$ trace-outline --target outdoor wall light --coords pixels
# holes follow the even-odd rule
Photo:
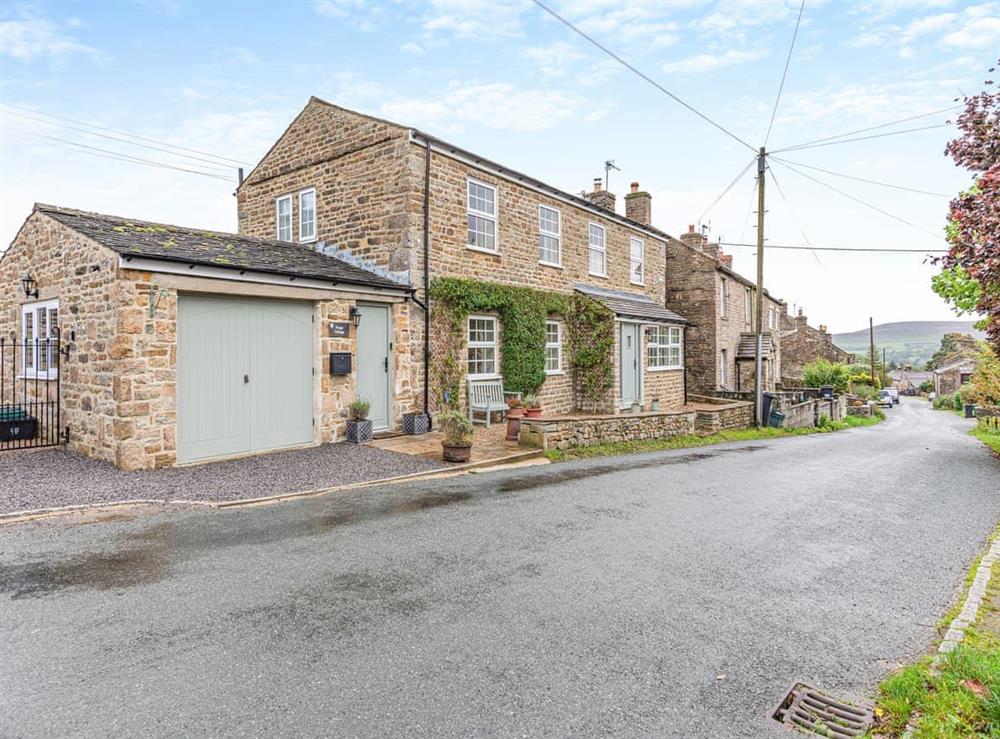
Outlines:
[[[352,306],[349,310],[349,317],[353,324],[356,329],[358,328],[361,320],[362,314],[360,310],[356,306]]]
[[[39,294],[34,278],[28,273],[24,273],[21,277],[21,282],[26,298],[37,298]]]

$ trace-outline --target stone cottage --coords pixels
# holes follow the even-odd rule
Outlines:
[[[411,404],[432,412],[445,400],[465,406],[467,380],[499,378],[510,385],[512,357],[503,350],[515,334],[492,299],[506,287],[522,288],[525,300],[560,305],[558,298],[584,297],[602,305],[614,317],[609,380],[600,392],[584,390],[571,367],[571,328],[567,315],[553,310],[528,327],[519,319],[517,328],[537,336],[538,373],[544,371],[538,392],[547,414],[582,409],[611,413],[656,399],[667,409],[684,404],[684,332],[688,323],[681,310],[664,307],[665,284],[674,277],[664,263],[669,236],[651,225],[651,198],[634,183],[625,199],[624,216],[615,211],[615,196],[601,187],[599,179],[585,196],[571,194],[411,127],[383,120],[312,98],[238,189],[239,233],[249,236],[314,246],[330,254],[342,253],[405,276],[420,300],[407,329],[411,362],[405,370],[415,395]],[[443,278],[460,281],[467,303],[487,307],[456,312],[434,294],[434,285]]]
[[[976,369],[976,359],[966,353],[958,352],[940,361],[938,368],[933,369],[932,376],[935,393],[939,396],[957,393],[962,386],[970,383]]]
[[[7,353],[1,376],[7,398],[30,405],[30,395],[60,387],[61,419],[70,449],[129,469],[150,468],[342,439],[345,411],[365,376],[378,376],[385,385],[384,406],[374,406],[373,414],[392,419],[413,406],[410,327],[413,291],[393,274],[319,252],[313,246],[167,225],[37,204],[0,260],[0,337],[16,337],[32,348],[15,359]],[[60,336],[63,355],[47,350],[52,335]]]
[[[718,392],[753,392],[755,383],[756,338],[753,319],[756,308],[756,284],[732,270],[732,257],[721,252],[718,244],[712,243],[692,225],[679,239],[668,239],[666,266],[670,278],[666,286],[666,306],[674,310],[681,310],[691,322],[686,339],[689,392],[712,396]],[[765,390],[773,390],[780,381],[782,361],[781,323],[787,305],[765,291],[763,305],[763,374]]]
[[[781,316],[781,331],[780,336],[782,357],[781,370],[781,382],[786,387],[802,387],[804,382],[804,366],[821,359],[831,362],[848,364],[853,362],[854,356],[833,343],[833,339],[824,324],[815,329],[808,325],[808,320],[801,307],[793,318],[784,311]]]

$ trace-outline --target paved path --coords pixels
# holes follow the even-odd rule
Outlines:
[[[184,512],[95,525],[28,525],[0,532],[0,735],[383,735],[406,736],[537,735],[790,736],[765,715],[797,677],[857,700],[866,696],[889,669],[930,646],[936,621],[956,596],[963,574],[1000,516],[1000,462],[965,433],[969,422],[908,400],[883,425],[833,434],[583,462],[400,486],[229,512]]]

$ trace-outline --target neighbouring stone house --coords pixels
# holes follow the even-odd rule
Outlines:
[[[26,340],[30,350],[0,369],[6,391],[13,384],[15,402],[29,404],[34,394],[50,395],[58,382],[62,417],[71,450],[130,469],[150,468],[343,439],[345,406],[357,395],[358,367],[330,367],[331,358],[347,356],[386,368],[386,405],[372,409],[375,417],[395,418],[413,405],[410,328],[413,291],[390,273],[362,267],[303,245],[148,222],[37,204],[0,260],[0,336]],[[57,330],[66,356],[59,357],[46,346]]]
[[[752,392],[754,388],[756,336],[754,332],[753,316],[756,309],[756,284],[732,270],[732,257],[721,252],[719,247],[689,225],[688,233],[667,242],[667,268],[666,307],[682,312],[691,323],[686,336],[686,350],[689,391],[709,396],[719,392]],[[773,390],[780,381],[782,362],[781,320],[786,311],[786,303],[773,297],[765,289],[763,305],[763,374],[765,390]]]
[[[544,376],[539,393],[547,414],[580,410],[614,413],[636,401],[645,405],[655,398],[667,409],[685,403],[684,332],[688,323],[682,309],[664,307],[665,281],[676,278],[664,261],[670,237],[651,225],[651,198],[635,184],[625,199],[625,216],[615,212],[615,196],[596,183],[587,196],[576,196],[407,126],[371,117],[312,98],[238,189],[239,231],[244,235],[310,245],[329,254],[345,254],[406,276],[422,306],[412,313],[407,333],[412,361],[405,369],[414,396],[410,405],[434,411],[445,398],[465,405],[467,378],[500,378],[513,358],[502,351],[516,329],[503,323],[504,310],[516,311],[517,305],[500,310],[489,300],[508,286],[522,289],[525,303],[551,296],[593,301],[614,315],[608,381],[601,391],[586,391],[571,365],[571,344],[588,338],[574,335],[567,315],[551,311],[537,328],[538,352],[544,351]],[[468,303],[489,307],[457,312],[434,295],[434,285],[443,278],[463,280]]]
[[[941,360],[937,368],[933,370],[932,375],[935,393],[939,396],[957,393],[962,386],[970,383],[975,372],[976,366],[976,358],[960,351],[954,354]]]
[[[824,324],[816,328],[808,326],[808,320],[800,308],[794,317],[783,311],[781,315],[781,382],[786,387],[802,387],[804,383],[804,369],[806,365],[821,359],[831,362],[848,364],[854,362],[854,355],[833,344],[833,339]]]

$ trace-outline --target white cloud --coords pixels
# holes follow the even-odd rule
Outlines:
[[[411,54],[416,55],[424,55],[424,49],[418,44],[414,42],[407,42],[401,46],[401,51]]]
[[[545,47],[532,47],[525,50],[524,55],[544,77],[563,77],[575,63],[585,56],[571,44],[564,42],[557,42]]]
[[[903,43],[907,43],[921,36],[931,33],[938,32],[952,25],[958,16],[953,13],[944,13],[920,18],[910,22],[905,28],[902,33],[902,39]]]
[[[669,74],[696,74],[723,67],[755,61],[767,56],[767,50],[745,51],[731,49],[721,54],[698,54],[675,62],[671,62],[663,65],[662,70]]]
[[[314,8],[317,14],[324,17],[343,21],[351,27],[364,32],[374,32],[388,16],[388,6],[382,2],[363,0],[316,0]]]
[[[786,2],[774,2],[774,0],[725,0],[716,5],[714,10],[696,22],[695,26],[705,34],[721,38],[733,38],[741,40],[746,38],[748,29],[776,22],[792,16],[793,12],[797,13],[797,2],[794,8]]]
[[[642,51],[669,46],[677,41],[678,23],[672,19],[672,14],[678,11],[684,3],[668,3],[636,2],[632,0],[592,0],[592,2],[567,4],[559,9],[560,13],[585,32],[627,47],[640,47]]]
[[[22,19],[0,21],[0,56],[6,56],[23,61],[30,61],[42,57],[61,57],[77,54],[83,54],[99,60],[103,55],[96,49],[78,41],[53,22],[39,18],[22,18]]]
[[[560,122],[576,115],[583,102],[578,96],[543,89],[517,90],[511,85],[503,83],[455,85],[440,98],[401,98],[384,102],[381,106],[381,114],[390,119],[406,124],[425,126],[432,129],[454,132],[462,129],[462,123],[472,123],[478,126],[517,132],[536,132],[551,128]]]
[[[433,0],[422,24],[423,29],[430,37],[439,34],[464,39],[483,41],[498,37],[518,37],[523,35],[522,24],[522,15],[533,6],[523,0],[513,0],[509,2],[473,2],[469,0]]]
[[[963,23],[960,28],[944,36],[941,40],[941,45],[946,47],[969,48],[987,48],[1000,46],[1000,17],[973,17]]]

